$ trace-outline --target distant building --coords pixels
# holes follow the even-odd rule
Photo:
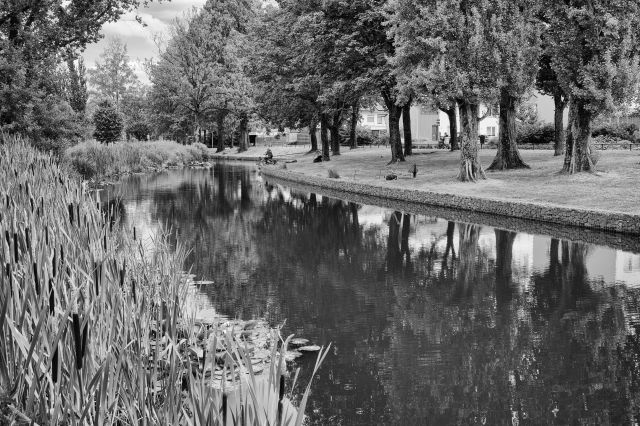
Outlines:
[[[436,143],[442,137],[449,134],[449,120],[446,113],[427,106],[413,105],[411,109],[411,117],[412,137],[416,143]],[[382,105],[376,105],[374,108],[362,111],[359,125],[369,129],[374,133],[388,132],[388,111]],[[498,111],[482,105],[480,111],[481,119],[479,123],[478,133],[487,137],[488,141],[496,141],[499,135],[499,122]],[[527,103],[535,105],[539,121],[553,125],[555,108],[553,98],[536,92],[531,97]],[[567,119],[568,111],[565,111],[565,124]],[[402,120],[400,120],[401,135],[402,137]],[[460,132],[460,123],[458,119],[457,127]]]
[[[377,104],[376,106],[368,110],[361,111],[361,115],[359,125],[368,129],[372,131],[374,135],[378,135],[382,132],[388,132],[388,113],[387,109]]]

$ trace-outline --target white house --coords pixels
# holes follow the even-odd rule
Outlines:
[[[425,106],[413,105],[411,109],[411,117],[412,137],[416,143],[435,143],[442,137],[449,134],[449,120],[447,114],[442,111]],[[385,107],[378,105],[372,109],[362,111],[359,124],[371,130],[375,133],[382,131],[388,131],[388,113]],[[499,135],[499,122],[498,111],[489,110],[485,105],[480,108],[480,113],[483,118],[479,123],[479,135],[485,135],[489,141],[496,140]],[[539,120],[544,123],[553,123],[555,107],[553,100],[550,96],[535,93],[527,102],[535,105]],[[460,131],[459,116],[457,126]],[[400,124],[402,132],[402,119]],[[565,122],[567,113],[565,110]]]

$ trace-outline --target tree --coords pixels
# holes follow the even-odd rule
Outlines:
[[[22,1],[3,1],[0,10],[0,84],[1,88],[0,126],[6,131],[16,131],[27,134],[31,137],[38,137],[39,132],[34,124],[39,121],[46,122],[59,121],[53,117],[47,117],[48,111],[59,111],[68,110],[64,94],[50,84],[52,71],[68,58],[73,58],[89,43],[95,42],[101,38],[100,31],[103,24],[118,20],[123,14],[149,2],[137,0],[98,0],[89,2],[77,0]],[[42,110],[41,105],[58,105],[53,109]]]
[[[2,39],[8,42],[0,50],[4,54],[8,45],[29,51],[32,57],[44,58],[62,53],[76,52],[90,43],[98,41],[101,37],[100,30],[105,23],[117,21],[124,13],[135,10],[141,5],[146,5],[152,1],[146,0],[97,0],[89,2],[80,0],[55,0],[51,1],[3,1],[0,13],[0,31],[3,35]]]
[[[360,39],[363,45],[368,45],[368,54],[371,62],[368,64],[369,78],[379,88],[384,103],[389,113],[388,120],[391,155],[391,162],[405,161],[404,153],[402,147],[399,122],[402,114],[402,107],[409,102],[411,93],[407,86],[400,84],[394,72],[394,66],[390,59],[396,54],[396,41],[387,31],[388,10],[386,8],[386,2],[374,0],[368,2],[368,10],[362,13],[359,20],[360,30]]]
[[[85,114],[88,97],[86,74],[86,70],[82,58],[78,58],[77,63],[71,58],[67,58],[68,78],[68,93],[67,98],[70,105],[77,113]]]
[[[483,12],[490,7],[488,0],[445,0],[438,2],[427,0],[400,0],[395,3],[395,13],[391,20],[390,32],[394,37],[397,48],[396,59],[408,72],[412,87],[422,87],[421,93],[436,95],[437,99],[454,99],[459,109],[461,126],[461,158],[458,179],[462,181],[475,181],[486,176],[478,157],[478,124],[480,104],[490,102],[495,98],[500,76],[496,62],[485,60],[487,52],[493,52],[492,46],[487,37],[487,32]]]
[[[128,138],[132,137],[140,141],[147,140],[147,136],[151,134],[152,130],[149,121],[149,110],[148,105],[147,92],[144,87],[139,87],[134,90],[132,90],[125,94],[121,101],[120,111],[124,117],[125,125],[125,132]]]
[[[94,136],[99,142],[108,144],[120,140],[124,125],[123,119],[118,110],[108,101],[106,100],[100,103],[93,117],[95,128]]]
[[[450,101],[439,103],[438,109],[442,111],[447,115],[449,123],[449,128],[448,132],[450,136],[450,150],[455,151],[460,149],[458,142],[458,111],[456,102],[449,100]]]
[[[127,45],[118,38],[112,38],[96,62],[95,68],[89,70],[89,82],[100,98],[110,99],[114,104],[116,108],[119,108],[123,97],[129,92],[136,89],[139,84],[139,81],[130,64],[130,59],[127,52]]]
[[[259,48],[256,54],[255,78],[258,82],[258,93],[262,114],[272,122],[281,124],[309,126],[313,142],[315,138],[315,128],[320,122],[323,160],[330,161],[330,150],[335,156],[340,153],[340,128],[353,104],[359,97],[357,78],[361,69],[353,60],[352,56],[357,53],[349,41],[348,27],[354,16],[352,4],[340,4],[333,0],[321,3],[312,0],[298,1],[279,1],[279,8],[270,8],[266,10],[256,35],[259,36]]]
[[[546,53],[550,56],[551,65],[563,90],[570,102],[569,132],[566,146],[564,171],[571,174],[583,171],[595,171],[590,144],[593,120],[599,115],[610,110],[634,93],[639,73],[638,62],[639,58],[637,41],[640,37],[640,6],[637,2],[622,0],[576,0],[557,2],[549,0],[545,3],[544,18],[549,26],[545,34]]]
[[[529,167],[522,159],[517,148],[516,121],[517,108],[534,83],[537,70],[537,60],[540,54],[540,37],[542,25],[536,18],[538,2],[530,0],[493,0],[484,11],[486,22],[492,23],[486,27],[488,44],[492,48],[491,57],[497,62],[499,77],[499,138],[497,154],[488,170],[516,169]]]
[[[412,155],[412,143],[411,122],[411,118],[410,113],[413,100],[411,98],[403,105],[402,114],[403,123],[404,143],[404,155],[408,156]]]
[[[298,52],[299,41],[306,33],[296,33],[291,30],[296,24],[298,18],[286,4],[279,8],[267,7],[262,12],[252,34],[255,49],[251,57],[252,66],[249,71],[255,88],[254,93],[258,114],[266,121],[277,126],[289,127],[308,126],[311,140],[311,151],[318,151],[318,145],[316,133],[320,119],[319,115],[321,107],[318,99],[320,92],[319,80],[307,58],[309,50]]]
[[[237,122],[247,124],[242,118],[249,115],[253,107],[251,83],[246,75],[248,40],[245,35],[252,18],[254,3],[250,0],[231,2],[212,0],[207,2],[200,12],[192,11],[173,25],[170,39],[162,50],[159,63],[150,65],[152,85],[151,97],[156,120],[163,121],[165,129],[178,129],[185,134],[206,132],[208,124],[215,123],[217,132],[217,151],[225,150],[225,123],[230,114],[238,117]],[[248,128],[242,130],[244,140],[248,135]]]
[[[541,93],[553,97],[555,110],[554,111],[554,124],[555,128],[554,139],[554,156],[561,156],[564,152],[565,144],[564,114],[568,101],[568,99],[563,90],[559,82],[556,74],[551,65],[551,58],[546,54],[541,54],[539,61],[539,68],[536,80],[536,89]]]

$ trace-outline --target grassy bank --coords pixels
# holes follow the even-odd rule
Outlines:
[[[199,326],[187,314],[185,302],[189,284],[182,269],[186,250],[157,241],[153,250],[145,250],[136,237],[135,229],[123,229],[107,210],[85,192],[80,181],[69,177],[52,158],[38,153],[21,141],[6,140],[0,147],[0,265],[0,424],[174,424],[221,425],[241,423],[241,418],[249,425],[276,424],[279,417],[283,424],[300,424],[308,393],[308,386],[298,410],[289,403],[282,390],[285,342],[277,349],[278,336],[273,335],[270,369],[262,378],[254,375],[249,347],[235,331]]]
[[[332,156],[330,163],[312,163],[313,155],[300,154],[288,156],[287,160],[298,160],[286,165],[289,170],[299,173],[326,178],[331,168],[345,181],[376,185],[387,188],[412,189],[508,201],[532,202],[569,207],[635,214],[640,214],[640,205],[637,193],[640,180],[640,151],[609,150],[601,151],[596,174],[586,173],[567,175],[558,172],[562,169],[563,157],[554,157],[551,150],[521,150],[521,156],[532,168],[519,170],[498,172],[487,172],[487,180],[481,180],[476,183],[462,183],[456,180],[459,164],[460,153],[441,150],[416,150],[416,155],[408,157],[406,162],[387,166],[390,155],[388,147],[366,147],[353,150],[343,149],[341,156]],[[487,168],[497,151],[492,149],[480,150],[480,161]],[[263,147],[252,147],[245,155],[261,155],[267,149]],[[387,181],[384,176],[392,172],[398,176],[397,180]],[[414,180],[409,171],[414,163],[417,167],[417,176]],[[279,155],[278,149],[273,149],[274,155]]]
[[[92,141],[86,141],[67,149],[64,154],[63,159],[86,179],[102,180],[116,177],[123,174],[150,171],[170,166],[180,166],[195,162],[205,161],[208,157],[208,148],[201,144],[183,145],[170,141],[140,142],[123,142],[107,145]]]

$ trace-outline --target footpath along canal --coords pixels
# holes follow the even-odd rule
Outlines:
[[[529,424],[628,423],[637,421],[640,399],[640,372],[638,364],[640,313],[640,243],[591,232],[588,242],[570,233],[555,235],[545,224],[503,228],[480,217],[467,219],[445,209],[412,209],[387,203],[382,207],[340,200],[340,194],[311,193],[312,189],[267,182],[253,166],[216,164],[211,169],[170,171],[128,177],[109,192],[122,197],[116,206],[125,222],[134,225],[143,238],[151,238],[166,226],[174,243],[179,242],[192,250],[185,265],[200,280],[214,282],[198,289],[198,308],[214,310],[235,319],[265,318],[272,326],[285,322],[284,334],[294,333],[319,345],[334,344],[313,384],[307,412],[313,425],[434,424],[505,424],[515,419]],[[313,366],[314,356],[303,356],[292,363],[308,375]]]

